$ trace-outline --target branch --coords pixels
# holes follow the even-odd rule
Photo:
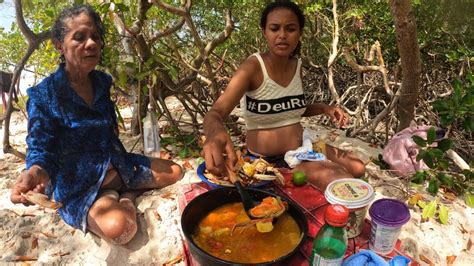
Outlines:
[[[227,10],[226,13],[226,25],[223,31],[214,39],[208,43],[205,49],[205,52],[207,56],[220,44],[227,40],[230,36],[234,28],[234,24],[232,20],[231,10]]]
[[[185,19],[183,18],[176,24],[172,26],[167,28],[161,32],[160,32],[156,34],[151,38],[150,43],[154,43],[157,39],[167,36],[177,31],[182,28],[182,27],[185,23]]]
[[[129,29],[133,35],[134,35],[138,34],[141,30],[143,26],[143,24],[146,19],[146,15],[147,11],[151,8],[152,4],[147,1],[149,0],[140,0],[138,4],[138,20],[135,22],[134,22],[133,26]]]
[[[465,160],[454,151],[451,149],[450,148],[447,152],[446,151],[447,155],[457,166],[463,170],[469,170],[470,168],[469,164],[467,164]]]
[[[340,98],[335,87],[334,82],[333,75],[334,77],[333,70],[333,65],[338,53],[337,44],[338,46],[339,34],[339,28],[337,12],[337,1],[333,0],[333,6],[332,10],[333,18],[334,22],[333,31],[332,50],[329,57],[327,67],[328,65],[328,86],[331,93],[334,101],[336,101],[336,104],[339,104],[340,100]]]
[[[358,134],[358,133],[367,128],[370,127],[368,130],[369,134],[367,135],[367,139],[368,138],[374,133],[377,126],[392,110],[398,102],[399,98],[400,96],[401,98],[401,90],[400,88],[392,98],[390,103],[372,120],[370,124],[364,127],[362,127],[358,130],[352,133],[354,135]]]
[[[26,157],[24,153],[19,152],[10,145],[9,138],[10,133],[9,132],[10,121],[13,110],[12,100],[12,92],[16,83],[16,80],[18,80],[21,73],[21,71],[31,55],[36,50],[40,43],[33,42],[32,45],[29,45],[26,54],[25,54],[15,70],[13,76],[12,84],[10,88],[7,111],[5,117],[5,123],[3,143],[3,152],[13,154],[18,157],[23,159]]]
[[[19,28],[27,40],[28,43],[30,43],[34,40],[35,36],[35,33],[29,28],[24,19],[23,13],[21,0],[15,0],[14,5],[15,3],[15,8],[16,20]]]
[[[12,96],[15,89],[15,86],[20,78],[23,69],[26,63],[35,50],[37,49],[42,42],[50,37],[50,30],[45,31],[35,35],[27,25],[24,19],[23,14],[21,0],[15,0],[15,9],[16,19],[19,27],[22,33],[25,37],[28,43],[28,48],[25,54],[18,65],[16,67],[13,74],[12,84],[11,84],[9,92],[9,96],[7,110],[5,117],[5,124],[3,144],[3,152],[13,154],[20,158],[25,158],[25,154],[22,153],[16,150],[10,145],[9,138],[9,126],[12,112],[13,112]]]
[[[390,88],[387,74],[387,70],[385,66],[380,46],[380,44],[377,40],[373,46],[372,46],[369,57],[367,59],[370,63],[373,59],[373,54],[376,53],[379,65],[362,66],[356,63],[354,59],[350,55],[349,50],[345,48],[343,52],[343,56],[350,67],[357,72],[361,74],[365,72],[376,71],[381,73],[383,77],[383,82],[385,91],[388,95],[393,96],[393,92]]]
[[[182,17],[186,16],[187,10],[187,8],[186,7],[190,8],[191,4],[191,0],[187,0],[187,2],[185,6],[181,8],[173,6],[163,2],[160,0],[152,0],[153,4],[154,4],[160,8],[176,15],[182,16]]]

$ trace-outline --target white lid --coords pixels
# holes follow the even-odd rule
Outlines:
[[[373,199],[375,195],[374,191],[371,185],[364,181],[359,179],[351,178],[343,178],[331,182],[327,187],[325,192],[325,196],[327,201],[332,204],[341,204],[345,206],[350,209],[355,209],[367,206]]]

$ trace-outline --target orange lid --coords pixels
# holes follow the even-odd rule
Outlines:
[[[341,227],[346,225],[348,220],[349,212],[348,208],[342,205],[338,204],[330,204],[327,208],[325,214],[325,219],[328,224],[332,226]]]

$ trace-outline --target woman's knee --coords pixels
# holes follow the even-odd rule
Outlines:
[[[152,162],[152,167],[153,173],[160,187],[167,186],[173,184],[182,179],[184,175],[184,171],[182,167],[178,164],[170,160],[158,159],[154,159]]]
[[[125,210],[116,210],[106,215],[102,220],[102,225],[99,225],[101,232],[102,230],[103,237],[110,241],[116,245],[122,245],[127,243],[134,238],[137,231],[137,224],[135,214],[132,214],[129,210],[123,209]]]
[[[174,183],[182,179],[185,173],[183,167],[178,164],[175,163],[171,168],[172,168],[172,179],[174,180],[173,184]]]
[[[358,160],[353,162],[352,162],[348,170],[355,178],[359,178],[364,176],[366,171],[366,169],[365,165],[362,161]]]

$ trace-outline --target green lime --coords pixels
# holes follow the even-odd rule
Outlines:
[[[301,186],[305,184],[306,182],[306,176],[304,172],[301,171],[297,171],[293,173],[292,182],[297,186]]]

